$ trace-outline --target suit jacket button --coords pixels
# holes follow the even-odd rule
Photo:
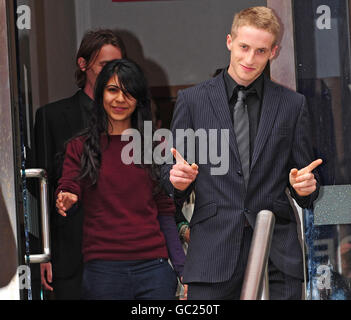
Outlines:
[[[237,173],[240,177],[241,176],[243,175],[241,170],[238,170]]]
[[[244,213],[249,214],[250,214],[250,210],[246,208],[244,209]]]

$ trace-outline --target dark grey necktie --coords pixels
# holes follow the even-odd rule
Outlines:
[[[245,103],[245,99],[250,92],[240,89],[237,95],[237,100],[234,107],[233,113],[234,129],[242,167],[245,183],[246,188],[249,178],[250,162],[250,147],[249,124],[249,119],[247,107]]]

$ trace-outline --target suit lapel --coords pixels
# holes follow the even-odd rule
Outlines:
[[[212,81],[208,83],[208,93],[214,113],[220,123],[220,129],[229,129],[229,141],[228,141],[230,148],[235,155],[240,164],[240,157],[236,141],[233,123],[229,109],[229,105],[224,81],[222,72]]]
[[[280,91],[279,87],[275,85],[272,81],[265,77],[264,86],[264,91],[262,105],[261,114],[261,118],[260,120],[254,148],[252,156],[252,160],[251,169],[253,168],[257,161],[265,145],[274,124],[279,106],[280,101],[280,97],[279,93]]]
[[[253,149],[251,169],[254,167],[269,137],[275,121],[280,101],[280,88],[266,77],[265,76],[263,98],[261,110],[261,117],[255,142],[254,151]],[[230,114],[225,84],[223,78],[223,72],[221,74],[208,83],[208,93],[214,113],[221,125],[220,128],[225,128],[229,129],[229,145],[237,160],[240,164],[240,157],[236,141],[233,123]]]

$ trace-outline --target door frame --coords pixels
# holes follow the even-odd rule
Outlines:
[[[18,266],[23,264],[22,251],[20,243],[21,220],[23,209],[21,197],[21,149],[19,132],[18,83],[16,60],[16,44],[15,1],[0,0],[0,47],[4,50],[0,50],[0,140],[0,186],[3,212],[4,216],[8,215],[9,227],[5,241],[1,245],[8,256],[13,258],[11,269],[13,275],[8,284],[0,289],[0,300],[21,300],[21,294],[18,270]]]

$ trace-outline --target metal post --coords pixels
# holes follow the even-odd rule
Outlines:
[[[258,213],[257,217],[250,250],[241,294],[241,300],[257,300],[261,299],[262,292],[265,299],[269,299],[268,290],[268,272],[266,272],[266,285],[263,293],[263,281],[267,267],[271,243],[275,221],[274,215],[271,211],[263,210]]]
[[[269,279],[268,268],[268,264],[266,264],[262,286],[261,300],[269,300]]]

